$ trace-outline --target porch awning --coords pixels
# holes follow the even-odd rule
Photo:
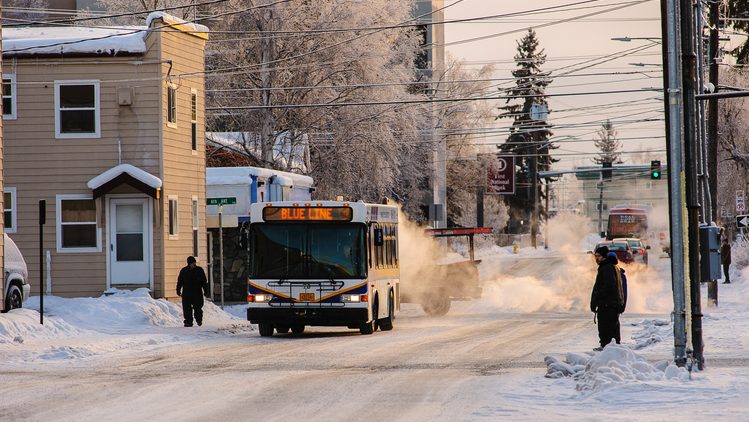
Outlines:
[[[121,164],[106,171],[88,181],[87,185],[93,192],[94,199],[104,195],[121,184],[126,184],[154,198],[158,198],[158,194],[162,185],[161,179],[141,169],[129,164]]]

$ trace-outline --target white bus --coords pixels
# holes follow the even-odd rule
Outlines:
[[[344,326],[358,330],[363,334],[372,334],[378,327],[384,331],[391,330],[396,313],[400,307],[399,263],[398,256],[398,209],[391,205],[323,201],[252,203],[250,219],[250,253],[247,320],[259,325],[260,336],[271,336],[275,333],[302,333],[306,326]]]

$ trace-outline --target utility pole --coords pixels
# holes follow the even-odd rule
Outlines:
[[[603,234],[603,222],[602,218],[603,210],[603,189],[604,185],[603,176],[602,170],[599,174],[599,191],[598,214],[598,222],[599,220],[598,230],[599,234]]]
[[[681,84],[679,60],[679,47],[677,13],[677,0],[661,0],[664,78],[664,96],[667,138],[669,197],[669,210],[671,249],[671,267],[672,289],[674,304],[673,316],[674,322],[674,362],[682,368],[686,363],[687,330],[686,325],[684,255],[683,220],[684,209],[682,185],[683,163],[681,128],[682,124],[681,103]]]
[[[700,206],[699,202],[697,170],[698,161],[696,131],[696,65],[694,19],[696,5],[690,0],[679,0],[681,21],[680,29],[681,33],[682,94],[684,115],[683,127],[685,156],[688,167],[685,175],[688,227],[688,251],[689,285],[691,308],[691,317],[693,356],[700,370],[704,367],[702,336],[702,320],[700,296],[699,235],[699,216]]]
[[[537,248],[537,235],[539,218],[538,207],[538,181],[539,183],[538,174],[538,144],[535,140],[536,136],[532,136],[533,142],[533,152],[531,170],[532,174],[531,179],[532,199],[531,232],[531,240],[533,248]]]
[[[707,149],[708,177],[712,215],[710,221],[717,221],[717,166],[718,144],[718,98],[712,98],[708,100],[708,113],[707,138],[708,142]],[[709,21],[710,25],[708,55],[709,73],[709,81],[714,88],[714,92],[717,92],[719,73],[718,61],[719,59],[719,3],[717,0],[709,1]]]

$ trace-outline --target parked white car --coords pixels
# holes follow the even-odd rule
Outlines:
[[[28,273],[26,263],[21,253],[16,245],[8,235],[4,233],[5,287],[5,302],[4,311],[6,312],[12,309],[21,308],[23,303],[29,297],[31,288],[28,282]]]

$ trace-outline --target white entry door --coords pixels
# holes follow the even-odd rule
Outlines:
[[[109,272],[111,285],[122,284],[139,284],[150,285],[151,281],[150,273],[152,256],[151,249],[151,229],[149,215],[149,199],[120,199],[110,198],[109,215]]]

